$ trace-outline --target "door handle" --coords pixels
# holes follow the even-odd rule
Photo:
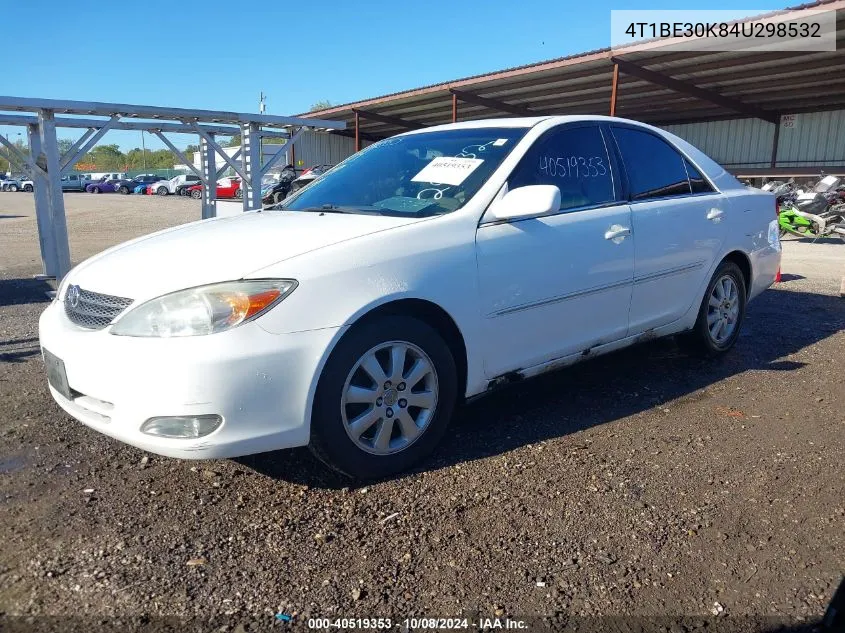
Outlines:
[[[719,223],[724,213],[722,210],[715,208],[711,208],[706,217],[707,219],[712,221],[715,223]]]
[[[610,240],[617,244],[621,243],[625,238],[631,234],[631,229],[622,225],[614,224],[605,232],[604,236],[606,240]]]

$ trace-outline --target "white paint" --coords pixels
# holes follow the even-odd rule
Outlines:
[[[549,129],[572,122],[615,120],[607,117],[578,116],[467,122],[435,128],[524,127],[527,132],[470,201],[453,213],[424,219],[331,213],[267,211],[191,223],[118,245],[80,264],[64,279],[56,300],[41,314],[40,345],[64,361],[70,386],[85,395],[70,401],[51,391],[62,408],[88,426],[146,450],[180,458],[228,457],[303,445],[309,441],[312,401],[324,364],[341,337],[366,313],[393,300],[412,299],[435,303],[453,319],[465,342],[467,375],[466,397],[485,392],[490,381],[512,370],[530,376],[592,356],[630,345],[643,338],[673,334],[691,328],[712,272],[727,253],[738,250],[750,257],[752,274],[749,296],[753,298],[771,284],[780,262],[780,245],[769,240],[775,202],[770,194],[745,187],[687,142],[650,126],[685,154],[718,187],[719,193],[632,204],[622,201],[607,207],[504,220],[485,216],[493,201],[502,199],[507,178],[532,144]],[[249,278],[293,278],[300,284],[287,298],[255,320],[219,334],[172,339],[136,338],[78,328],[67,319],[62,302],[69,283],[94,292],[133,298],[135,306],[165,294],[205,284]],[[158,438],[140,434],[140,425],[151,416],[219,414],[225,422],[212,434],[196,441]],[[93,409],[91,402],[110,403],[112,409]],[[722,211],[715,223],[712,209]]]

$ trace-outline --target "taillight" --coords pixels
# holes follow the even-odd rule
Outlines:
[[[775,211],[775,215],[776,219],[779,218],[780,208],[779,210],[779,205],[777,197],[776,196],[774,201]]]

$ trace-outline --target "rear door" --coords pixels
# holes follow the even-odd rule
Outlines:
[[[488,342],[485,352],[485,370],[490,377],[584,351],[596,345],[619,339],[626,336],[633,270],[634,248],[629,204],[619,201],[621,190],[610,159],[605,134],[597,124],[571,124],[551,130],[537,140],[508,179],[508,189],[539,184],[556,185],[561,191],[561,208],[557,213],[509,222],[484,223],[478,227],[476,242],[483,325]]]
[[[701,300],[700,288],[720,251],[725,234],[728,205],[724,198],[691,162],[673,146],[657,134],[642,128],[613,124],[612,131],[624,168],[626,195],[630,201],[635,245],[634,277],[629,324],[629,336],[673,322],[683,316],[694,303]]]

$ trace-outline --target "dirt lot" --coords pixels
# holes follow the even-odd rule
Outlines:
[[[720,362],[693,361],[662,340],[552,374],[469,406],[459,413],[451,439],[415,473],[357,489],[324,471],[305,450],[284,451],[235,461],[183,462],[148,455],[100,435],[65,416],[48,396],[37,341],[37,316],[45,306],[44,287],[29,278],[41,270],[30,195],[0,195],[0,469],[3,538],[0,544],[0,611],[9,616],[56,616],[2,620],[10,629],[116,626],[115,616],[149,616],[129,623],[162,625],[161,615],[231,624],[230,630],[279,629],[272,616],[284,611],[304,626],[308,617],[392,617],[394,624],[412,616],[469,618],[470,627],[486,617],[524,618],[529,625],[582,626],[577,630],[599,630],[610,622],[593,616],[702,616],[682,623],[644,619],[647,630],[724,630],[774,630],[783,621],[798,626],[820,618],[845,569],[845,332],[845,300],[837,296],[845,265],[845,243],[785,243],[784,282],[751,304],[738,348]],[[189,200],[67,194],[69,229],[74,262],[119,241],[199,216],[199,203]]]

